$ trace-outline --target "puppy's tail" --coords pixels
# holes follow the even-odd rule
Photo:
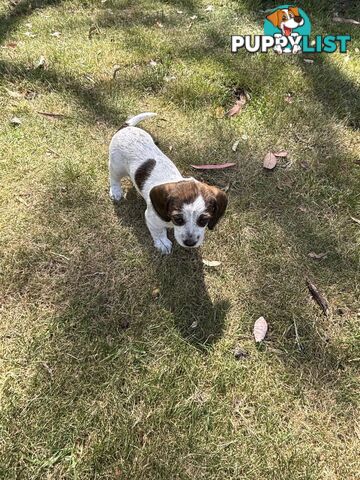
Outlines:
[[[142,121],[149,118],[153,117],[157,115],[156,113],[148,112],[144,112],[128,119],[125,121],[124,126],[135,126]]]

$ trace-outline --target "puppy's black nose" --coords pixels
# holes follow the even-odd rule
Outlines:
[[[294,19],[297,23],[300,23],[302,21],[302,17],[300,16],[295,16]]]
[[[184,240],[184,245],[186,245],[188,247],[192,247],[196,245],[196,241],[195,241],[191,238],[189,239]]]

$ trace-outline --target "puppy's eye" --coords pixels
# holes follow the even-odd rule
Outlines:
[[[199,217],[197,221],[198,226],[203,227],[205,227],[207,224],[209,220],[208,216],[202,215],[200,216]]]
[[[180,226],[184,225],[185,222],[183,217],[180,215],[176,215],[172,217],[172,220],[175,225]]]
[[[282,20],[285,20],[283,21],[287,20],[287,19],[286,15],[283,15]]]

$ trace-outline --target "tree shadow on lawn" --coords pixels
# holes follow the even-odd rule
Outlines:
[[[29,17],[35,10],[58,5],[62,3],[65,0],[22,0],[18,1],[14,1],[11,5],[9,12],[0,16],[0,44],[8,34],[17,28],[17,27],[23,19]]]

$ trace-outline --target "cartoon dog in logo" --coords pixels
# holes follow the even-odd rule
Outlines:
[[[293,34],[293,30],[303,25],[304,21],[303,17],[299,14],[299,8],[290,6],[288,8],[275,10],[275,11],[266,17],[274,26],[281,30],[283,36],[289,37],[290,36],[296,36],[298,35],[295,31]],[[295,45],[293,52],[294,54],[301,50],[300,45]],[[275,49],[278,53],[282,53],[282,50],[280,46],[275,47]]]

